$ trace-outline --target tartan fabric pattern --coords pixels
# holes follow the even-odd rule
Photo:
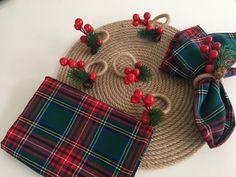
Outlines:
[[[9,153],[43,176],[63,176],[67,177],[76,176],[134,176],[144,152],[149,144],[154,128],[144,124],[133,117],[122,112],[80,91],[47,76],[44,81],[34,95],[22,113],[9,130],[1,144],[1,148]]]
[[[202,79],[194,88],[194,102],[193,106],[195,121],[206,142],[207,142],[210,148],[216,147],[224,143],[229,137],[233,131],[235,126],[235,118],[232,106],[228,97],[224,89],[222,84],[218,81],[211,78]],[[204,73],[204,68],[207,63],[207,59],[202,55],[198,46],[202,45],[205,38],[208,34],[199,26],[196,26],[177,33],[174,37],[170,44],[165,56],[164,60],[161,65],[161,69],[171,74],[172,75],[179,76],[186,79],[193,79],[197,76]],[[236,33],[216,33],[208,35],[213,36],[214,41],[221,42],[223,46],[229,45],[233,53],[232,60],[232,64],[234,64],[236,60]],[[236,75],[236,69],[232,68],[226,75],[225,77]]]

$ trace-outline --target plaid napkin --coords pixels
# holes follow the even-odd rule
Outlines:
[[[235,119],[232,106],[221,82],[218,81],[212,78],[207,78],[202,80],[195,86],[194,93],[194,114],[196,123],[205,140],[211,148],[216,147],[220,145],[225,142],[232,132],[235,126]],[[177,33],[174,38],[171,42],[168,50],[165,56],[165,58],[161,66],[161,69],[173,75],[177,75],[186,79],[193,79],[200,74],[204,74],[204,69],[208,61],[203,56],[200,51],[199,46],[202,45],[205,37],[209,36],[198,26],[193,27]],[[232,65],[236,60],[236,33],[215,33],[209,35],[213,36],[214,41],[222,42],[223,47],[227,45],[234,51],[234,55],[232,59]],[[236,75],[236,69],[232,68],[226,75],[225,77]]]
[[[128,115],[80,91],[47,76],[22,113],[10,129],[1,144],[1,148],[9,153],[43,176],[63,176],[67,177],[76,176],[134,176],[140,162],[141,158],[149,143],[153,132],[153,127],[148,126]]]

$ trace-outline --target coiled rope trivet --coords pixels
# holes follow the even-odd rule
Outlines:
[[[60,68],[57,78],[61,81],[74,87],[78,88],[100,100],[115,107],[135,116],[139,117],[142,113],[142,108],[137,107],[130,103],[130,99],[135,87],[141,87],[145,93],[152,92],[162,93],[169,97],[172,103],[172,108],[168,115],[164,116],[163,120],[157,130],[154,134],[147,150],[143,157],[141,164],[141,168],[158,168],[174,164],[188,157],[198,150],[204,143],[204,142],[195,124],[194,120],[192,107],[193,101],[192,95],[193,89],[192,82],[179,78],[173,77],[159,70],[160,65],[163,60],[164,55],[172,38],[178,30],[170,26],[166,26],[160,42],[152,42],[142,39],[137,36],[137,28],[133,27],[131,20],[127,20],[106,25],[100,28],[109,32],[110,38],[102,47],[96,55],[91,55],[87,47],[78,41],[70,50],[67,55],[68,58],[73,58],[77,60],[82,58],[87,62],[99,59],[105,60],[109,66],[108,70],[103,76],[98,78],[92,89],[86,89],[75,83],[69,78],[67,76],[68,68]],[[113,59],[121,52],[130,52],[137,60],[141,60],[151,68],[153,72],[153,76],[151,81],[147,83],[139,83],[133,86],[127,86],[123,83],[123,79],[117,76],[114,72],[112,66]],[[119,67],[124,68],[130,60],[126,60],[126,57],[119,60]],[[103,66],[98,64],[97,66],[91,66],[90,69],[96,72],[102,70]],[[160,107],[165,106],[161,101],[158,106]]]

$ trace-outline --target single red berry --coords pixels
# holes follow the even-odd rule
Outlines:
[[[80,25],[82,26],[83,24],[83,20],[81,18],[77,18],[75,21],[75,24]]]
[[[133,73],[136,77],[140,75],[140,70],[137,68],[136,68],[132,71]]]
[[[152,106],[154,103],[155,99],[153,95],[149,94],[147,94],[143,99],[144,105],[148,107]]]
[[[68,62],[69,67],[72,68],[76,68],[77,66],[77,64],[75,60],[73,59],[69,59]]]
[[[97,77],[97,74],[95,72],[91,72],[89,76],[90,80],[95,81]]]
[[[100,38],[98,38],[98,45],[101,46],[103,45],[103,40]]]
[[[205,72],[208,73],[212,73],[214,70],[214,65],[212,64],[207,64],[205,68]]]
[[[130,85],[131,83],[126,76],[124,79],[124,84],[126,85]]]
[[[148,20],[152,17],[151,16],[150,12],[145,12],[144,15],[144,19]]]
[[[143,62],[142,61],[138,61],[135,65],[137,65],[135,66],[139,68],[143,66]]]
[[[209,59],[213,60],[217,58],[219,54],[217,50],[211,50],[209,54]]]
[[[124,72],[124,73],[128,75],[128,74],[132,72],[132,68],[128,67],[125,67]]]
[[[138,26],[139,25],[139,21],[134,21],[132,22],[133,26]]]
[[[223,45],[219,42],[214,42],[213,45],[213,49],[216,49],[217,50],[221,48],[222,46]]]
[[[134,14],[133,17],[133,21],[139,21],[140,19],[140,18],[138,14]]]
[[[66,66],[68,63],[68,59],[66,57],[62,57],[59,62],[60,62],[61,66]]]
[[[206,43],[204,44],[209,44],[213,41],[213,37],[211,36],[207,36],[204,41]]]
[[[127,76],[128,80],[131,82],[135,82],[136,77],[133,73],[129,73]]]
[[[156,28],[156,31],[161,34],[164,32],[164,28],[161,26],[160,26]]]
[[[81,18],[77,18],[75,21],[75,22],[74,26],[76,30],[80,30],[81,29],[83,24],[83,20]]]
[[[203,45],[200,47],[200,51],[203,53],[207,53],[209,50],[209,46],[207,45]]]
[[[143,123],[147,124],[151,121],[150,120],[149,112],[146,110],[145,109],[142,115],[142,118],[141,119]]]
[[[87,42],[87,36],[84,35],[80,37],[80,42],[86,44]]]
[[[84,29],[85,31],[89,33],[89,32],[93,32],[93,27],[89,24],[85,24]]]
[[[141,89],[137,89],[134,91],[134,95],[132,95],[138,98],[141,98],[143,95],[143,91]]]
[[[154,28],[152,27],[151,23],[148,23],[146,26],[146,30],[150,31],[151,30]]]
[[[131,103],[136,104],[140,102],[140,99],[134,96],[132,96],[131,99]]]
[[[80,68],[84,68],[85,66],[85,62],[83,60],[79,60],[77,63],[77,67]]]

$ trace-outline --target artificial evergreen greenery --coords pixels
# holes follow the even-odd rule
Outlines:
[[[92,54],[95,54],[98,50],[100,47],[100,45],[98,43],[98,36],[95,32],[91,32],[87,34],[87,42],[88,40],[87,45],[90,49]]]
[[[149,115],[150,119],[150,123],[148,123],[152,126],[154,126],[159,125],[161,120],[160,120],[162,113],[160,110],[152,108],[151,110],[150,108]]]
[[[156,29],[149,30],[143,29],[139,29],[138,31],[138,35],[142,38],[152,41],[158,42],[160,40],[161,36],[156,30]]]
[[[222,47],[219,51],[219,55],[215,61],[214,64],[216,69],[217,68],[221,68],[223,67],[227,69],[230,69],[232,65],[235,61],[232,60],[232,56],[235,55],[236,57],[236,53],[232,50],[231,51],[230,47]]]
[[[152,75],[151,69],[145,65],[143,65],[140,67],[135,66],[136,69],[137,67],[140,71],[140,75],[139,73],[138,79],[140,79],[140,81],[145,82],[147,82],[151,79]]]
[[[73,81],[78,82],[79,82],[83,83],[89,79],[89,72],[88,74],[85,70],[81,69],[70,69],[68,72],[68,77],[70,77]]]

